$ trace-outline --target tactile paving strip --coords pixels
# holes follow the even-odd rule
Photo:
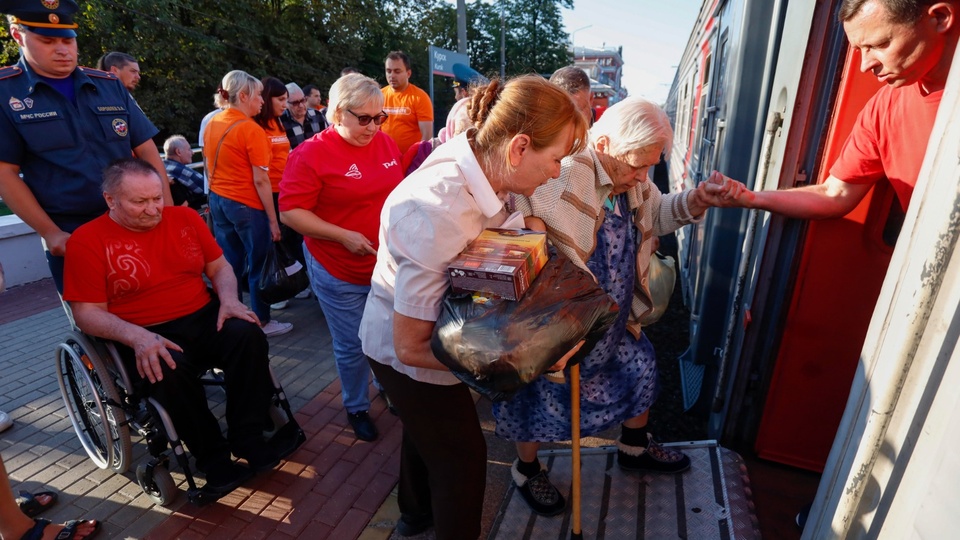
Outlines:
[[[684,451],[691,459],[691,468],[682,474],[670,475],[622,471],[616,464],[616,447],[583,449],[581,453],[581,509],[582,531],[584,539],[656,539],[679,538],[708,540],[717,539],[759,539],[760,535],[750,498],[749,482],[744,462],[738,454],[717,445],[715,441],[664,444]],[[513,485],[508,489],[489,537],[490,540],[514,540],[569,539],[572,512],[570,492],[572,452],[568,450],[542,451],[540,457],[549,467],[551,481],[566,494],[568,505],[566,513],[552,517],[542,517],[531,512]]]

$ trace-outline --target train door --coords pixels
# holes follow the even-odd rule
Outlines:
[[[888,184],[881,181],[854,211],[843,218],[810,222],[803,240],[792,294],[755,444],[758,455],[763,458],[817,471],[822,470],[841,418],[871,315],[889,262],[898,221],[902,220],[899,204]],[[824,182],[861,108],[880,86],[873,75],[859,73],[859,57],[848,50],[830,125],[825,138],[816,182]]]

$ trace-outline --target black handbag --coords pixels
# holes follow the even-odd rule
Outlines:
[[[306,268],[293,256],[289,254],[285,247],[279,242],[272,242],[273,248],[269,250],[260,274],[260,278],[258,286],[258,294],[261,301],[267,304],[273,304],[292,298],[309,286],[309,280]]]

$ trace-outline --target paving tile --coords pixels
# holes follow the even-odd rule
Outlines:
[[[303,496],[287,516],[285,521],[277,524],[277,531],[294,536],[300,535],[313,519],[328,500],[326,496],[316,493],[310,492]],[[323,538],[319,536],[314,538]]]
[[[330,534],[330,538],[357,538],[370,520],[372,516],[372,512],[366,512],[353,508],[348,511],[337,524]]]
[[[362,491],[360,488],[350,485],[344,485],[341,489],[337,490],[336,494],[328,499],[328,501],[323,506],[315,519],[328,525],[335,526],[351,507]]]
[[[355,508],[374,514],[397,484],[398,480],[398,471],[396,472],[378,472],[369,483],[363,486],[363,491],[354,503]]]

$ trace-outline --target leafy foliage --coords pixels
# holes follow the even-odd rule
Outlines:
[[[134,94],[139,104],[161,131],[157,142],[176,132],[195,142],[200,119],[212,108],[212,97],[223,75],[233,69],[242,69],[258,77],[269,75],[288,81],[328,88],[339,76],[342,67],[353,66],[384,84],[383,59],[390,50],[403,50],[411,56],[413,73],[412,83],[427,89],[430,75],[427,51],[430,45],[457,50],[456,6],[444,0],[185,0],[88,0],[80,2],[78,41],[81,65],[94,66],[100,56],[109,51],[122,51],[137,57],[142,71],[142,82]],[[567,34],[563,31],[559,8],[573,6],[573,0],[474,0],[467,7],[468,54],[476,70],[493,77],[500,72],[501,8],[505,18],[507,75],[535,72],[547,74],[569,63]],[[442,125],[442,113],[453,104],[449,82],[438,76],[435,94],[436,126]],[[4,38],[0,50],[0,64],[9,65],[19,58],[15,42]],[[8,37],[7,27],[2,27],[0,37]]]

